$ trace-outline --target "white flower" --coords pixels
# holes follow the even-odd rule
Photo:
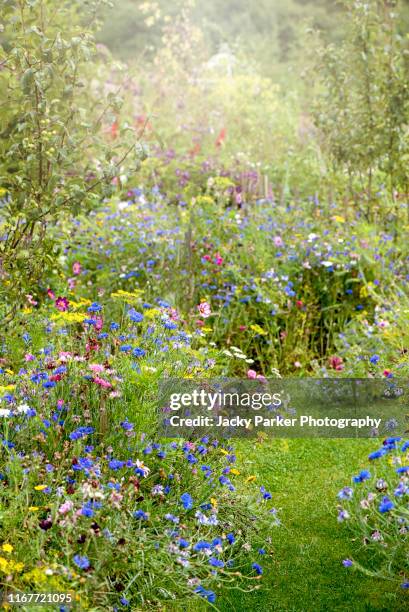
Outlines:
[[[0,417],[9,417],[11,413],[10,409],[0,408]]]
[[[30,409],[30,407],[26,404],[25,403],[20,405],[17,408],[17,412],[20,413],[27,414],[27,413]]]

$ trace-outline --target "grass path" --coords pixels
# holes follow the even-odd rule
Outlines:
[[[368,452],[374,448],[377,442],[364,440],[274,440],[250,449],[247,441],[238,445],[241,452],[252,464],[252,472],[258,475],[258,480],[267,486],[272,493],[284,527],[273,530],[273,554],[270,569],[264,576],[263,588],[252,594],[233,593],[218,601],[220,609],[226,612],[236,610],[299,612],[358,611],[401,611],[409,609],[407,597],[391,583],[362,575],[342,566],[342,559],[359,554],[360,542],[351,542],[351,533],[337,522],[335,508],[336,494],[341,487],[349,483],[351,476],[367,465],[366,459]]]

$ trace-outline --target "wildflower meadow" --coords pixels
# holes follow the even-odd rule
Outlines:
[[[406,611],[409,600],[409,408],[402,403],[403,431],[398,431],[397,412],[390,408],[383,429],[361,437],[290,436],[260,432],[223,436],[212,428],[200,435],[163,435],[164,413],[157,401],[164,381],[237,380],[262,387],[271,380],[369,380],[407,391],[409,376],[409,5],[407,1],[359,0],[334,3],[327,0],[195,1],[0,0],[0,605],[4,610],[114,611],[265,610],[289,612]]]

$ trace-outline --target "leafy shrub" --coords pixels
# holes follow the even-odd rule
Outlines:
[[[75,214],[94,205],[105,195],[112,191],[112,182],[127,154],[134,150],[134,142],[126,149],[126,139],[121,139],[120,148],[104,136],[103,125],[119,101],[113,94],[101,99],[93,97],[88,78],[92,71],[90,63],[96,55],[93,34],[98,8],[105,0],[85,2],[52,2],[48,0],[3,1],[3,31],[0,49],[0,98],[1,102],[0,159],[1,215],[0,270],[2,282],[1,301],[13,313],[22,297],[37,284],[44,270],[53,268],[58,247],[48,231],[48,226],[64,218],[65,213]]]

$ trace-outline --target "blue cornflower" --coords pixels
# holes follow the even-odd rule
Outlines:
[[[371,476],[370,472],[367,470],[362,470],[358,475],[353,477],[353,482],[358,483],[364,482],[364,481],[369,479]]]
[[[90,567],[90,563],[89,559],[85,556],[75,555],[73,558],[74,563],[81,569],[86,570]]]
[[[209,564],[213,566],[213,567],[222,568],[223,568],[225,564],[224,563],[222,560],[218,559],[215,557],[210,557],[209,562]]]
[[[252,565],[252,569],[254,569],[256,571],[257,575],[262,575],[263,571],[262,567],[257,563],[253,563]]]
[[[394,508],[394,503],[386,496],[384,497],[383,497],[382,501],[379,506],[379,512],[384,513],[388,512]]]
[[[211,548],[211,544],[209,542],[203,541],[199,541],[194,545],[193,550],[196,552],[207,549],[209,549]]]
[[[369,460],[372,460],[377,459],[385,455],[387,451],[384,449],[379,449],[379,450],[372,452],[368,457]]]
[[[114,459],[112,459],[109,463],[108,465],[110,469],[117,470],[122,468],[125,464],[125,462],[120,460]]]
[[[144,317],[143,314],[142,314],[138,312],[133,308],[132,308],[128,311],[128,315],[131,321],[134,322],[138,323],[142,321]]]
[[[102,310],[102,306],[99,303],[95,302],[91,304],[92,305],[88,307],[87,311],[92,313],[93,312],[99,312]]]
[[[143,357],[145,354],[145,350],[141,348],[137,347],[133,349],[132,354],[133,356],[138,358],[139,357]]]
[[[142,510],[138,509],[140,510],[135,511],[133,514],[134,517],[141,520],[148,520],[149,517],[147,513]]]
[[[375,365],[379,362],[380,358],[379,355],[375,354],[372,357],[371,355],[370,361],[369,359],[370,363],[371,363]]]
[[[193,506],[193,500],[190,494],[189,493],[185,493],[181,495],[180,499],[185,510],[190,510]]]

